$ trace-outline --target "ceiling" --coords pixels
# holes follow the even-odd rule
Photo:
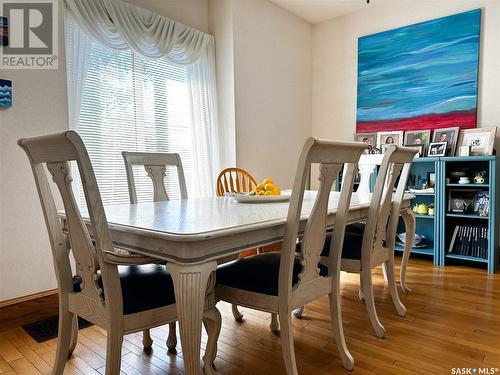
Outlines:
[[[366,0],[270,0],[270,1],[296,15],[314,24],[336,17],[352,13],[370,6],[366,2]]]

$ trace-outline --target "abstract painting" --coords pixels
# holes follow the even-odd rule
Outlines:
[[[12,82],[13,81],[0,79],[0,109],[4,109],[12,107]]]
[[[382,131],[432,129],[447,127],[475,128],[477,117],[477,96],[481,9],[470,11],[358,38],[358,80],[356,133]]]

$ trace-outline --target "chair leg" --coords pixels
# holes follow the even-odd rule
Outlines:
[[[270,328],[271,332],[276,333],[280,330],[279,329],[278,315],[274,313],[272,313],[271,316]]]
[[[387,275],[389,288],[393,302],[398,314],[401,316],[405,316],[406,312],[406,308],[401,301],[398,293],[395,279],[394,266],[394,258],[389,256],[389,260],[382,265],[386,271]]]
[[[110,329],[107,332],[106,360],[105,375],[116,375],[120,374],[121,361],[121,357],[123,338],[123,332]]]
[[[281,327],[281,341],[284,361],[286,369],[287,375],[298,375],[298,374],[294,349],[293,334],[291,316],[290,312],[280,312],[279,317],[279,323]]]
[[[78,323],[78,316],[75,314],[73,314],[72,329],[69,351],[68,355],[71,356],[73,353],[76,347],[78,339],[78,332],[79,328]]]
[[[208,337],[206,349],[204,358],[204,373],[207,375],[214,375],[218,374],[215,368],[214,363],[217,353],[217,344],[220,332],[221,331],[222,319],[221,315],[218,309],[215,306],[210,309],[204,312],[203,323],[207,332]]]
[[[359,297],[360,301],[364,301],[365,299],[364,293],[363,290],[363,276],[361,272],[360,275],[360,284],[358,292],[358,299]]]
[[[171,353],[176,351],[177,341],[176,326],[176,322],[172,322],[170,323],[169,324],[169,332],[166,344],[168,349]]]
[[[363,293],[365,297],[365,302],[368,314],[373,328],[375,332],[377,337],[382,338],[385,336],[385,330],[378,317],[375,306],[372,285],[372,276],[371,269],[366,269],[362,271],[363,287]]]
[[[302,306],[298,308],[293,311],[294,316],[299,319],[301,319],[305,308],[305,306]]]
[[[243,319],[243,314],[238,310],[238,306],[234,304],[232,304],[232,312],[233,316],[236,321],[242,321]]]
[[[354,367],[354,359],[349,350],[346,343],[344,335],[342,318],[341,311],[341,302],[338,287],[336,289],[335,287],[331,294],[329,294],[330,306],[331,318],[332,326],[333,324],[334,335],[341,360],[345,369],[351,371]]]
[[[57,344],[56,357],[52,372],[52,375],[59,375],[63,374],[64,369],[67,359],[70,354],[70,348],[72,344],[72,334],[74,318],[74,314],[70,312],[63,307],[65,311],[59,311],[59,316],[58,337]]]
[[[142,339],[143,347],[144,351],[147,352],[151,351],[153,341],[150,334],[150,330],[148,329],[144,330],[143,331],[143,341]]]

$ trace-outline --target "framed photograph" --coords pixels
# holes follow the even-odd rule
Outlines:
[[[474,207],[473,211],[475,215],[476,214],[480,216],[485,216],[485,217],[489,215],[489,206],[490,200],[488,191],[477,191],[475,196],[474,199]]]
[[[435,172],[428,172],[428,186],[431,188],[435,187],[436,177],[436,176]]]
[[[425,152],[428,148],[430,142],[431,132],[430,130],[421,130],[417,131],[406,131],[404,134],[404,145],[406,146],[423,145],[423,151],[421,156],[425,156]]]
[[[425,148],[424,149],[424,144],[406,144],[404,147],[417,150],[418,152],[415,157],[421,157],[425,156],[424,152]]]
[[[377,133],[355,133],[354,136],[354,141],[359,142],[364,142],[367,146],[371,146],[371,148],[373,148],[377,147]],[[367,154],[370,153],[368,149],[363,153]]]
[[[492,155],[496,133],[497,128],[495,126],[491,128],[481,128],[461,130],[458,142],[458,146],[470,146],[470,155]]]
[[[428,152],[428,156],[432,157],[445,156],[447,148],[447,142],[434,142],[430,144]]]
[[[457,155],[460,156],[470,156],[470,151],[471,147],[469,146],[459,146],[458,149]]]
[[[455,156],[456,147],[460,130],[460,127],[453,127],[449,128],[438,129],[434,130],[433,135],[432,142],[448,142],[447,144],[446,155],[451,156]]]
[[[397,146],[402,146],[403,144],[403,136],[404,132],[402,131],[392,131],[390,132],[378,132],[377,135],[377,147],[382,149],[382,151],[384,151],[382,146],[385,145],[389,145],[393,144]]]
[[[474,213],[476,197],[477,192],[469,189],[450,189],[448,195],[448,212],[470,214]]]

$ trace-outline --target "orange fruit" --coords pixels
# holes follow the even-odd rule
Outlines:
[[[269,183],[274,184],[274,182],[271,178],[267,178],[265,179],[264,179],[262,183],[264,184],[264,185]]]

